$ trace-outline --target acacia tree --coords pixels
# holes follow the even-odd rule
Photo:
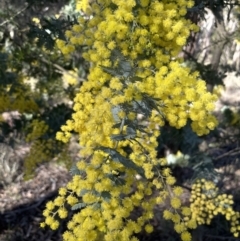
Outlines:
[[[212,218],[220,213],[226,216],[227,220],[231,220],[231,231],[237,237],[239,233],[239,213],[234,211],[232,197],[218,194],[218,190],[212,182],[204,179],[198,181],[192,188],[191,206],[187,207],[181,204],[180,196],[183,191],[181,187],[175,185],[175,179],[163,158],[157,158],[157,141],[161,127],[167,124],[178,129],[182,128],[189,122],[194,132],[201,136],[207,134],[217,126],[217,120],[212,114],[217,96],[208,92],[205,81],[199,78],[199,74],[184,66],[179,54],[191,31],[197,31],[198,27],[185,17],[189,8],[193,7],[194,2],[186,0],[135,0],[99,0],[90,3],[84,0],[76,2],[77,9],[82,12],[82,16],[78,18],[78,22],[65,34],[68,41],[56,40],[57,45],[68,58],[80,48],[83,53],[83,57],[91,63],[88,77],[74,99],[74,115],[61,127],[62,132],[57,133],[57,139],[67,143],[74,132],[79,135],[79,139],[81,160],[77,163],[72,180],[59,190],[59,196],[53,201],[48,202],[43,214],[46,218],[41,226],[49,225],[53,229],[58,229],[60,219],[67,218],[69,205],[75,213],[67,226],[68,230],[63,234],[63,240],[138,240],[134,235],[144,229],[149,233],[153,231],[153,227],[149,221],[154,217],[153,207],[164,202],[169,197],[171,208],[163,213],[164,218],[172,220],[176,231],[181,235],[181,239],[185,241],[191,240],[189,229],[194,229],[199,225],[211,222]],[[131,215],[138,206],[142,211],[138,218]]]

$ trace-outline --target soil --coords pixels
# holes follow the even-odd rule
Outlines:
[[[5,188],[0,190],[0,241],[17,241],[24,240],[32,241],[36,240],[41,241],[48,241],[52,240],[61,241],[61,227],[56,233],[48,229],[43,229],[39,227],[39,223],[43,221],[42,210],[44,210],[46,202],[52,200],[58,193],[58,189],[66,184],[70,179],[70,175],[65,167],[50,163],[41,166],[36,171],[36,175],[32,180],[26,181],[21,180],[20,182],[13,183]]]

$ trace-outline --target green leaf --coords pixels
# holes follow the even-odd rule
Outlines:
[[[71,210],[76,210],[81,209],[87,206],[87,204],[85,203],[79,203],[75,204],[75,205],[71,207]]]
[[[119,49],[114,49],[111,54],[111,60],[116,60],[117,59],[121,61],[125,60],[125,58]]]
[[[70,170],[71,171],[69,171],[72,176],[77,175],[81,175],[85,174],[85,171],[83,170],[79,170],[75,164]]]
[[[200,143],[201,143],[201,139],[197,135],[192,129],[190,123],[186,123],[188,124],[182,128],[181,133],[181,143],[180,145],[181,149],[184,153],[191,154],[197,151]]]
[[[127,139],[127,136],[123,134],[113,134],[112,136],[111,134],[111,139],[115,141],[122,141]]]
[[[217,172],[216,172],[212,159],[204,153],[197,153],[196,155],[192,156],[191,160],[189,161],[189,165],[193,170],[193,175],[191,179],[194,180],[200,179],[202,178],[213,181],[214,182],[219,180],[220,178],[220,174]]]
[[[132,127],[128,126],[127,125],[127,130],[126,128],[128,139],[134,139],[136,136],[136,129]]]
[[[157,99],[155,99],[151,97],[146,94],[144,94],[142,100],[136,101],[133,104],[133,109],[136,113],[140,113],[147,117],[149,117],[154,109],[157,110],[160,115],[164,118],[164,114],[163,113],[159,108],[160,107],[164,107],[164,104],[157,103],[161,100]]]
[[[143,80],[143,78],[136,76],[132,76],[134,77],[130,77],[130,81],[132,82],[141,81]]]
[[[120,162],[121,164],[127,168],[134,169],[132,170],[138,171],[136,172],[142,176],[144,176],[144,172],[143,168],[140,167],[130,160],[123,156],[118,152],[114,149],[111,148],[101,147],[98,149],[101,150],[107,153],[111,156],[112,160],[116,162]]]
[[[100,209],[101,208],[101,204],[98,202],[96,202],[92,204],[93,209],[96,210]]]
[[[158,101],[160,101],[160,99],[155,99],[146,94],[144,94],[143,99],[143,100],[148,107],[149,108],[152,110],[154,109],[158,111],[159,112],[160,112],[157,102]]]
[[[118,105],[116,106],[114,106],[111,110],[113,117],[115,121],[115,122],[119,122],[120,120],[120,119],[118,115],[119,112],[122,108]],[[119,126],[120,128],[121,125],[121,121]],[[112,127],[117,128],[119,127],[115,127],[115,125]]]
[[[112,174],[108,174],[107,177],[113,182],[115,186],[122,186],[126,184],[126,180],[121,177],[122,176]]]
[[[135,72],[135,70],[132,66],[130,62],[126,60],[126,59],[119,50],[115,49],[117,50],[112,51],[111,60],[114,61],[119,60],[118,66],[114,68],[102,66],[100,64],[100,66],[104,71],[113,76],[115,76],[121,78],[129,78],[130,76],[134,76]]]
[[[147,105],[146,104],[144,101],[140,100],[139,101],[135,101],[133,104],[134,111],[138,113],[142,114],[147,117],[149,117],[151,115],[152,109]]]
[[[125,61],[120,61],[118,68],[119,68],[119,72],[122,73],[123,77],[127,78],[128,77],[132,75],[134,71],[133,70],[131,65],[128,61],[124,60]]]
[[[111,136],[111,139],[117,141],[128,140],[136,138],[137,135],[136,132],[138,129],[141,132],[143,132],[148,135],[152,135],[150,134],[144,130],[147,127],[145,126],[140,124],[139,125],[137,120],[125,120],[125,126],[127,126],[127,129],[126,127],[127,134],[115,134]],[[120,128],[122,123],[120,122],[113,125],[113,128]]]
[[[120,177],[116,177],[118,178],[115,178],[114,183],[116,186],[122,186],[126,184],[126,180]]]
[[[115,124],[114,123],[113,128],[121,128],[119,127],[123,124],[120,122]],[[124,125],[130,125],[133,121],[126,119],[124,123],[126,124]]]
[[[111,139],[117,141],[121,141],[125,140],[134,139],[136,136],[136,131],[135,129],[128,126],[127,127],[127,134],[115,134],[111,135]]]
[[[113,68],[109,67],[102,66],[100,65],[101,68],[107,73],[113,76],[119,77],[123,77],[122,76],[121,72],[117,69],[117,70]]]
[[[108,191],[104,191],[100,193],[100,196],[106,201],[110,201],[111,199],[111,195]]]
[[[86,189],[83,189],[81,190],[79,195],[82,196],[90,191]]]

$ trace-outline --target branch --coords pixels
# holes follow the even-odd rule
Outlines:
[[[27,3],[27,6],[20,10],[15,14],[11,17],[0,24],[0,27],[11,21],[17,16],[26,10],[29,6]]]
[[[236,148],[219,156],[213,159],[215,161],[216,161],[223,158],[223,157],[230,156],[234,156],[240,154],[240,152],[239,148]]]
[[[56,64],[53,63],[45,59],[41,58],[40,61],[41,61],[48,64],[52,64],[55,68],[55,69],[59,70],[60,73],[63,74],[65,73],[71,76],[72,77],[76,78],[76,76],[70,73],[62,67],[60,65]],[[85,81],[85,79],[77,77],[77,79],[81,82]]]

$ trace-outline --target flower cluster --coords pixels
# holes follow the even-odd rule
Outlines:
[[[34,171],[38,165],[48,161],[52,160],[53,156],[53,151],[52,153],[53,148],[55,145],[55,141],[52,139],[45,140],[39,139],[41,140],[36,140],[31,144],[31,148],[30,151],[26,157],[24,161],[24,179],[27,180],[33,177],[34,173]]]
[[[47,124],[43,121],[36,119],[35,118],[29,126],[28,125],[29,130],[31,130],[28,134],[26,138],[26,141],[29,142],[33,142],[33,141],[38,139],[42,136],[47,132],[49,128]]]
[[[191,216],[191,210],[189,207],[183,206],[181,204],[180,199],[175,197],[171,197],[171,202],[170,202],[173,209],[174,210],[167,210],[167,209],[163,212],[163,216],[166,220],[170,220],[174,223],[174,227],[175,231],[181,235],[181,239],[184,241],[190,241],[192,237],[191,236],[190,232],[188,232],[188,229],[194,229],[197,227],[197,223],[195,218]],[[182,189],[178,187],[174,187],[173,192],[174,194],[178,193]]]
[[[74,85],[73,86],[77,85],[78,81],[77,69],[72,70],[68,71],[67,71],[63,73],[62,79],[64,88],[66,88],[70,85]]]
[[[89,104],[89,96],[83,103],[84,95],[84,91],[88,96],[93,89],[102,91],[102,101],[111,99],[110,104],[115,106],[134,99],[143,99],[142,93],[146,93],[164,102],[167,107],[163,112],[171,125],[177,128],[185,126],[188,118],[192,120],[192,128],[200,135],[206,134],[216,126],[216,119],[211,115],[217,96],[206,92],[206,83],[198,78],[198,73],[191,73],[189,68],[184,68],[176,57],[184,44],[191,30],[197,30],[196,26],[189,21],[183,18],[179,13],[186,14],[187,7],[192,7],[193,1],[150,1],[152,2],[144,1],[139,4],[133,1],[108,1],[101,4],[95,3],[88,7],[88,14],[94,15],[91,19],[83,17],[79,19],[79,25],[74,25],[72,31],[67,31],[66,35],[69,39],[68,44],[58,39],[57,44],[64,54],[68,54],[73,51],[78,46],[88,45],[90,50],[82,54],[86,60],[90,61],[94,64],[89,75],[88,80],[81,93],[81,96],[77,96],[75,100],[76,105],[80,108]],[[125,79],[116,74],[113,76],[104,70],[101,66],[108,68],[118,68],[119,64],[125,74]],[[125,69],[121,64],[121,56],[125,61]],[[115,4],[114,11],[112,8],[110,4]],[[83,2],[81,6],[87,6]],[[130,78],[133,74],[135,78]],[[132,81],[137,79],[138,77],[139,81]],[[89,108],[88,112],[92,112]]]
[[[15,111],[17,110],[20,112],[18,113],[29,112],[33,112],[38,110],[38,106],[34,100],[29,94],[24,91],[20,89],[19,90],[17,89],[15,93],[13,93],[10,99],[9,96],[8,90],[5,94],[3,90],[0,95],[0,112],[8,111],[11,110]]]
[[[179,197],[181,193],[181,188],[173,188],[174,195],[170,190],[175,183],[175,179],[171,174],[171,169],[164,167],[166,161],[157,159],[157,138],[160,134],[159,127],[164,125],[166,120],[172,126],[179,128],[183,127],[190,118],[192,122],[192,127],[195,132],[200,135],[206,134],[216,126],[217,122],[211,113],[217,97],[207,92],[205,82],[198,77],[198,73],[193,73],[182,65],[181,61],[177,57],[191,31],[196,31],[197,27],[184,17],[188,8],[192,7],[195,2],[188,0],[170,0],[156,1],[142,0],[138,1],[132,0],[99,0],[93,3],[84,0],[77,2],[77,6],[83,13],[78,22],[72,29],[66,32],[67,42],[57,39],[56,44],[64,54],[69,55],[78,48],[82,48],[84,58],[91,63],[90,73],[86,82],[84,82],[74,100],[74,113],[71,119],[61,128],[62,132],[57,133],[57,139],[65,142],[69,140],[73,131],[79,134],[79,143],[82,147],[81,152],[82,160],[77,163],[77,171],[72,181],[67,184],[67,192],[61,192],[59,197],[48,205],[44,213],[46,220],[42,225],[46,224],[53,228],[57,228],[56,217],[66,217],[57,211],[64,208],[64,201],[74,208],[79,210],[68,224],[68,229],[63,236],[64,240],[72,241],[79,240],[129,240],[133,241],[138,240],[132,235],[139,232],[144,228],[148,233],[154,229],[148,222],[153,218],[153,208],[156,204],[163,203],[167,197],[171,198],[172,210],[164,213],[164,218],[173,220],[176,232],[181,233],[182,241],[188,241],[192,238],[187,228],[196,228],[196,222],[192,219],[183,222],[180,215],[189,215],[189,209],[182,207]],[[141,216],[133,218],[131,214],[136,207],[140,207],[143,211]],[[61,206],[57,200],[61,198]],[[177,209],[183,213],[178,214]],[[157,192],[158,196],[152,195]]]
[[[26,74],[16,69],[13,63],[11,54],[7,54],[3,51],[0,51],[0,55],[5,56],[6,54],[5,60],[2,60],[2,63],[0,67],[0,78],[2,79],[2,83],[0,86],[0,112],[14,111],[18,111],[20,113],[32,113],[38,111],[39,107],[36,101],[33,97],[33,93],[30,89],[29,85],[26,82]]]
[[[51,131],[49,127],[45,121],[37,119],[35,119],[29,124],[28,128],[28,132],[29,132],[26,137],[26,141],[31,144],[31,148],[28,154],[25,158],[24,163],[24,169],[25,179],[29,179],[33,176],[33,172],[35,169],[39,164],[44,162],[49,161],[53,158],[54,154],[54,150],[61,149],[57,146],[60,145],[62,146],[62,143],[57,141],[52,138],[49,134]]]
[[[239,237],[240,231],[240,213],[233,210],[233,195],[219,194],[219,190],[213,182],[205,180],[206,179],[201,179],[196,182],[192,187],[191,197],[190,201],[192,202],[190,206],[192,214],[192,218],[196,220],[199,225],[204,224],[210,224],[213,218],[219,214],[224,215],[226,219],[230,221],[231,227],[230,231],[233,233],[234,237]]]

